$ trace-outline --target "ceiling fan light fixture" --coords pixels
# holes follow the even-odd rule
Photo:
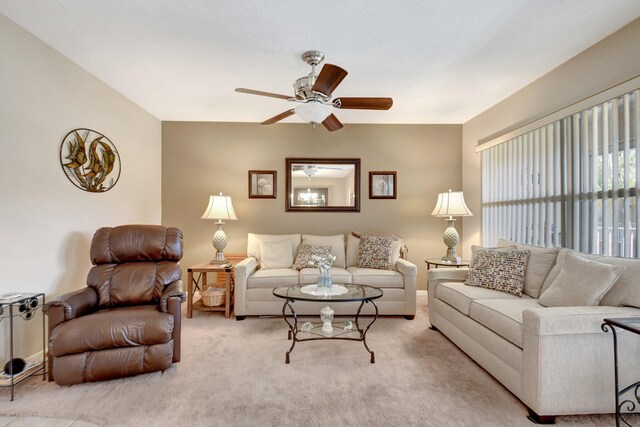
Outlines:
[[[322,123],[328,116],[332,114],[333,108],[331,105],[327,105],[317,102],[306,102],[308,103],[301,104],[295,107],[295,113],[305,121],[312,123]]]

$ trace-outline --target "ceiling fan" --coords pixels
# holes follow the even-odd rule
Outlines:
[[[323,166],[313,165],[292,165],[292,171],[301,171],[309,177],[314,176],[322,169],[335,170],[341,170],[344,168],[336,167]]]
[[[295,96],[290,96],[243,88],[235,88],[236,92],[277,98],[300,104],[261,123],[263,125],[273,124],[294,114],[298,114],[301,118],[315,126],[317,123],[321,123],[331,132],[341,129],[343,125],[333,113],[333,108],[344,109],[389,110],[393,104],[392,98],[370,97],[344,97],[332,99],[332,93],[347,75],[347,71],[338,66],[326,63],[322,68],[319,74],[316,74],[316,66],[324,60],[324,54],[316,50],[311,50],[302,54],[302,59],[312,67],[311,73],[296,80],[293,85]]]

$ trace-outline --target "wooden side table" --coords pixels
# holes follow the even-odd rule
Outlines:
[[[467,267],[471,264],[470,263],[469,261],[463,260],[459,263],[443,262],[441,259],[437,258],[429,258],[431,259],[426,259],[425,262],[427,265],[427,270],[429,270],[431,266],[433,266],[437,269],[439,267],[454,267],[458,268],[463,267]]]
[[[233,297],[232,280],[232,275],[234,264],[230,262],[226,266],[215,265],[208,262],[204,262],[188,268],[188,284],[187,307],[187,318],[192,318],[193,311],[224,311],[226,318],[230,318],[231,308],[231,302]],[[196,290],[203,292],[207,286],[207,273],[225,273],[225,301],[223,305],[219,306],[205,306],[201,300],[193,302],[194,295]],[[194,273],[198,273],[197,277],[194,277]]]

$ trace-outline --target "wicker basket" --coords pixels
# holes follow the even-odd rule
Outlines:
[[[201,293],[201,296],[203,304],[210,307],[215,306],[219,306],[224,303],[225,299],[226,290],[223,288],[219,288],[209,287],[207,290]]]

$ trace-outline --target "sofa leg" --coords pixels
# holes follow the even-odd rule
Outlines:
[[[536,424],[555,424],[555,416],[541,416],[532,410],[528,408],[528,414],[527,418],[531,421]]]
[[[415,316],[416,315],[405,315],[404,318],[408,320],[414,320]]]
[[[247,317],[245,316],[235,316],[236,321],[241,321],[245,319]]]

